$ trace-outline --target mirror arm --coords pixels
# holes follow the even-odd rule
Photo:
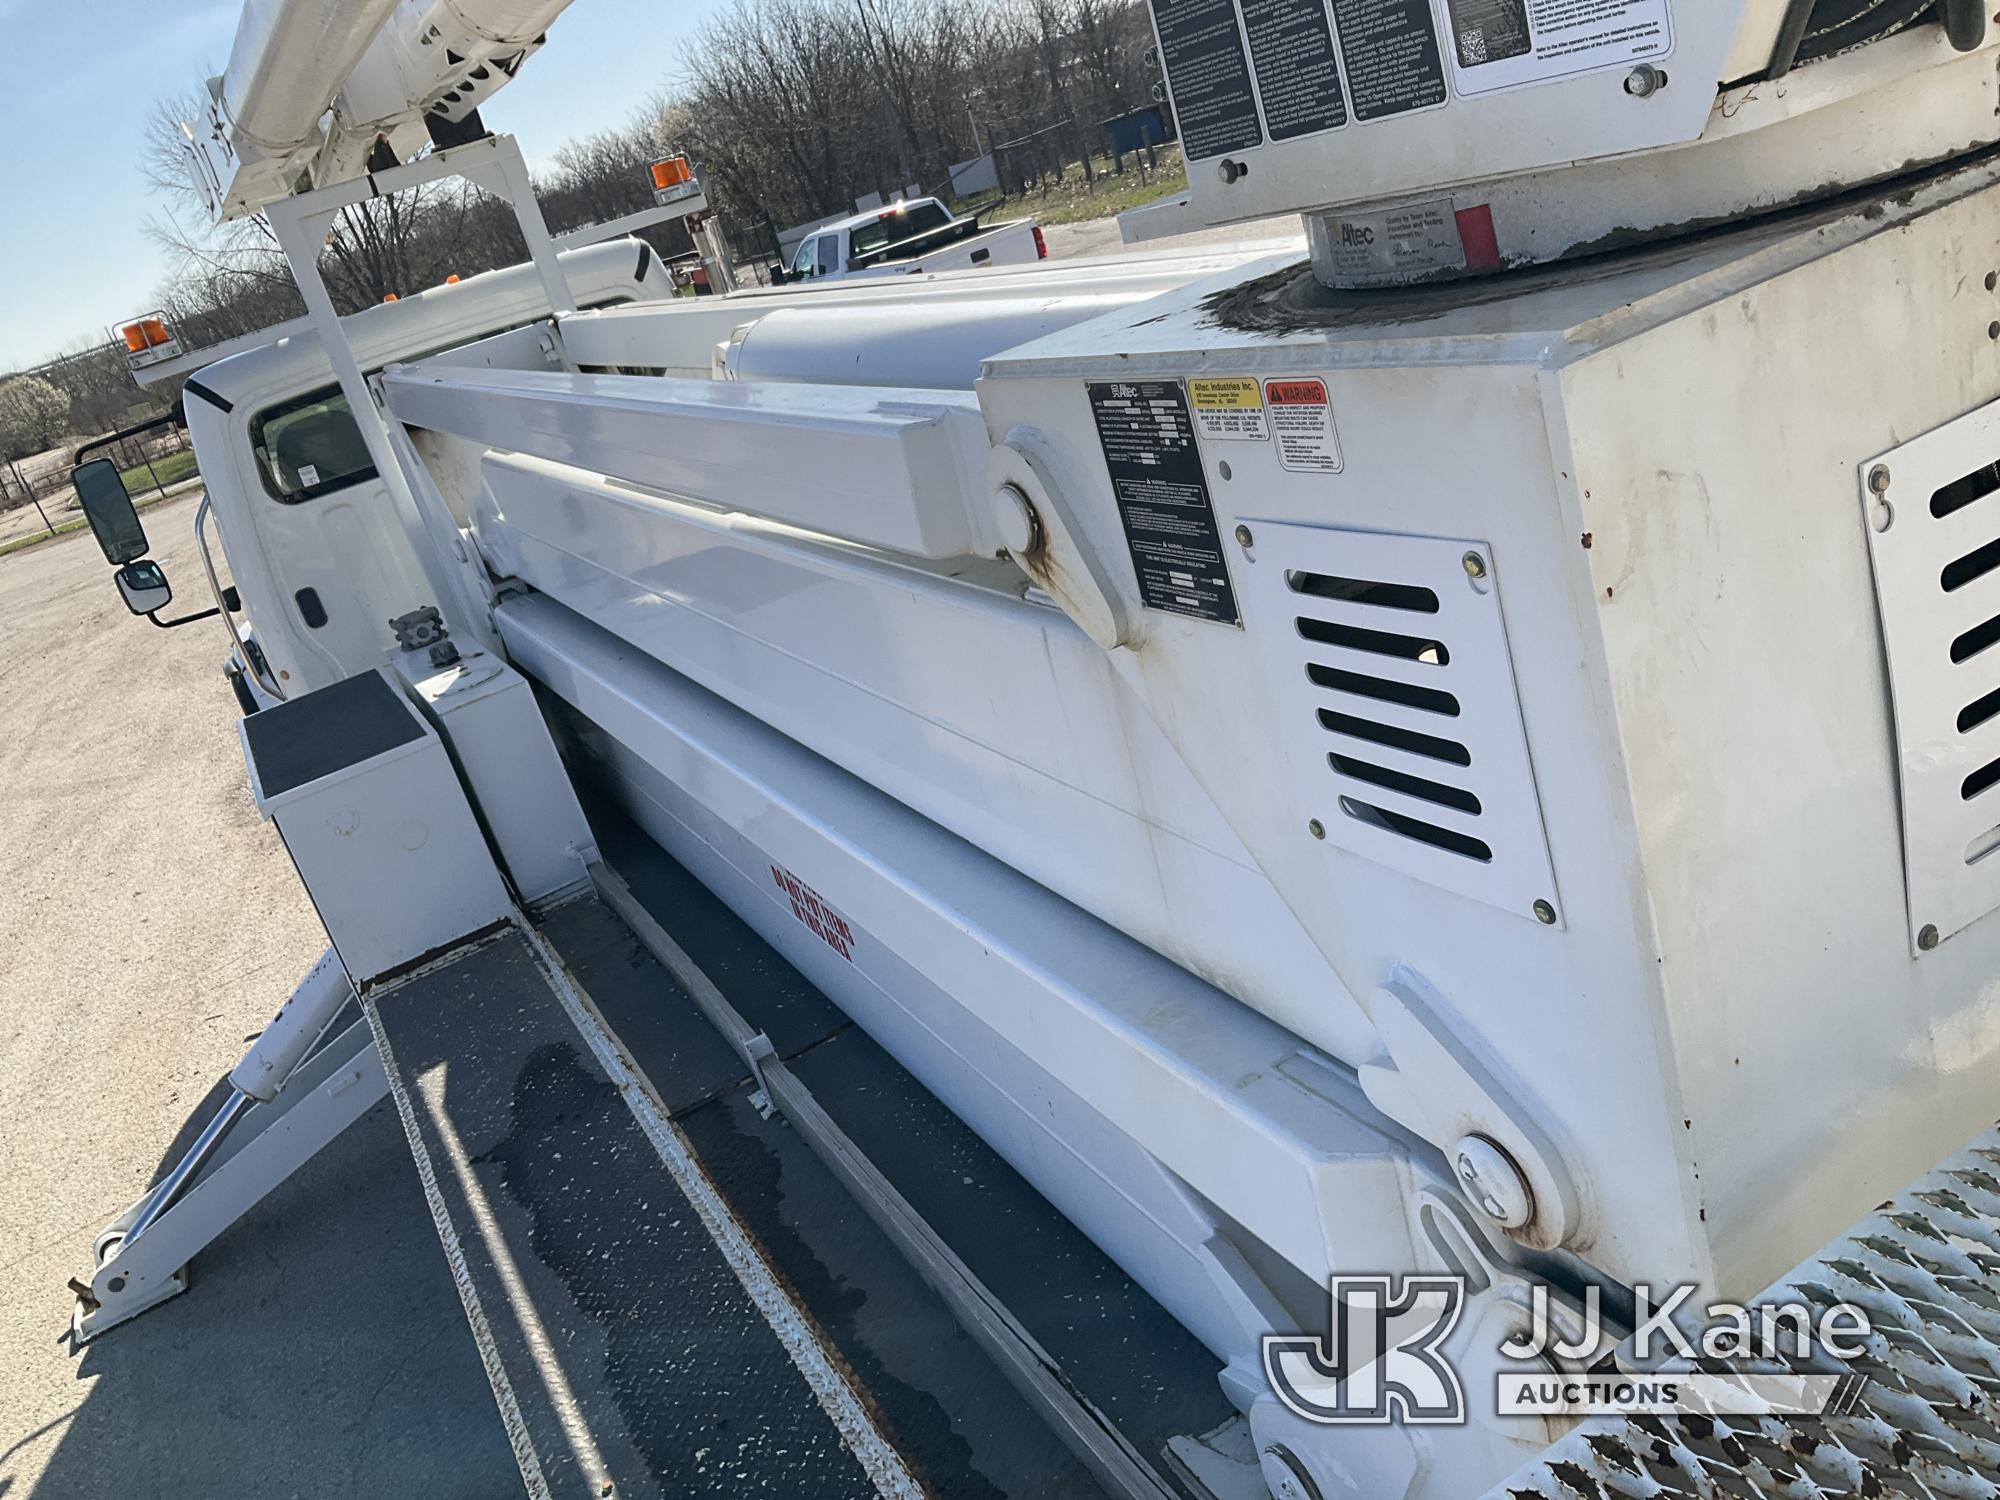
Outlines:
[[[146,618],[157,627],[167,629],[214,617],[220,614],[220,610],[215,608],[169,620],[162,620],[156,612],[148,614]]]

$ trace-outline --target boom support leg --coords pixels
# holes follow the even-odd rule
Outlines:
[[[80,1344],[187,1289],[187,1262],[387,1094],[386,1081],[366,1023],[357,1017],[315,1051],[314,1046],[347,1011],[353,995],[330,953],[305,978],[286,1005],[230,1075],[230,1094],[201,1135],[162,1181],[117,1218],[96,1240],[94,1271],[88,1283],[74,1279],[73,1339]]]

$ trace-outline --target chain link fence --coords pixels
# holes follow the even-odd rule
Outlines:
[[[0,460],[0,548],[36,534],[55,535],[82,519],[70,481],[73,444],[22,459]],[[154,433],[123,438],[99,453],[117,462],[127,488],[138,502],[162,498],[194,482],[199,475],[185,429],[174,427]]]

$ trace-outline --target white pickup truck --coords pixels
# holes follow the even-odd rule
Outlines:
[[[774,268],[774,281],[815,281],[904,274],[920,274],[977,267],[1024,264],[1047,258],[1047,246],[1041,227],[1031,219],[1017,219],[982,229],[977,216],[957,217],[935,196],[907,200],[818,227],[800,243],[788,268]]]

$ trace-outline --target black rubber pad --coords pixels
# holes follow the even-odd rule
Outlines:
[[[245,717],[242,722],[259,787],[268,799],[421,738],[424,733],[415,713],[379,672],[370,670]]]
[[[510,932],[447,967],[414,978],[377,997],[374,1008],[414,1114],[416,1130],[542,1471],[556,1495],[618,1496],[866,1496],[873,1487],[621,1097],[579,1035],[519,935]],[[600,1458],[580,1454],[571,1434],[586,1430]]]

